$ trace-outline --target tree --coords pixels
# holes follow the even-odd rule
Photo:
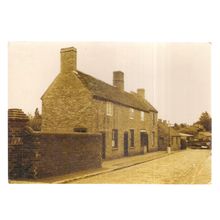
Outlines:
[[[209,112],[203,112],[200,117],[198,123],[202,125],[206,131],[211,131],[211,118],[209,114],[207,113]]]

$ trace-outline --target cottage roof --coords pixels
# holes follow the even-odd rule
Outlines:
[[[122,91],[116,87],[115,87],[95,78],[91,76],[80,71],[76,71],[78,72],[78,77],[84,85],[89,91],[91,91],[95,98],[101,99],[109,101],[137,109],[143,111],[147,112],[151,111],[153,112],[157,112],[157,110],[147,101],[141,98],[136,95],[129,93],[125,91]]]

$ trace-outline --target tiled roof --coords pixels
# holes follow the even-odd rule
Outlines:
[[[147,101],[141,98],[140,98],[136,95],[129,93],[125,91],[122,91],[116,87],[115,87],[95,78],[80,71],[76,71],[78,72],[78,77],[81,81],[87,88],[90,92],[91,91],[95,98],[97,98],[109,101],[133,108],[139,110],[147,112],[151,111],[156,112],[158,111]]]

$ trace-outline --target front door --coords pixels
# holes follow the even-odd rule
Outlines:
[[[147,132],[142,132],[140,133],[141,147],[143,148],[143,152],[145,153],[148,152],[148,136]]]
[[[128,156],[128,132],[124,132],[124,156]]]

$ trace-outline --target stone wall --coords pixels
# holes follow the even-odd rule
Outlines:
[[[79,127],[83,127],[88,128],[89,132],[93,132],[91,129],[94,123],[94,115],[92,103],[92,96],[88,90],[83,86],[81,82],[78,78],[75,72],[69,73],[60,73],[42,97],[42,132],[53,133],[66,133],[73,132],[74,128]]]

